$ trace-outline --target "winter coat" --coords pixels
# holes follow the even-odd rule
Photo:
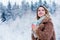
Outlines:
[[[47,17],[46,17],[39,26],[36,30],[35,32],[38,37],[36,39],[32,33],[32,40],[56,40],[55,37],[55,33],[53,24],[51,20],[51,18]]]

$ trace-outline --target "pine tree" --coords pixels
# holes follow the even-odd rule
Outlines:
[[[35,12],[37,10],[38,4],[36,1],[34,6]]]
[[[11,3],[9,1],[5,12],[6,17],[5,15],[7,21],[12,18],[13,14],[12,16],[11,9]]]
[[[11,10],[13,20],[15,20],[18,15],[19,15],[20,11],[19,5],[18,5],[15,3],[12,8],[12,12]]]
[[[33,2],[31,0],[31,9],[33,12]]]
[[[2,22],[6,21],[5,15],[6,17],[5,12],[3,12],[1,16],[2,20]]]
[[[11,5],[9,1],[8,4],[7,9],[8,13],[11,13]]]
[[[22,2],[22,10],[26,11],[27,10],[26,7],[26,1],[24,0]]]
[[[42,5],[42,0],[39,0],[39,5],[38,3],[39,6]]]
[[[45,0],[43,5],[47,8],[49,7],[47,2]]]
[[[53,1],[52,7],[53,5],[53,10],[55,13],[56,7],[56,3]]]

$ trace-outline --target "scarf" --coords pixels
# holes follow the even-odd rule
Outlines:
[[[46,16],[42,16],[39,20],[35,20],[32,24],[36,26],[36,27],[40,27],[39,26],[42,22],[42,21],[45,17]],[[36,39],[37,37],[37,36],[35,32],[33,30],[32,33],[33,34]]]

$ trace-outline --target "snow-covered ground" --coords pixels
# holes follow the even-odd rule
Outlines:
[[[14,22],[11,18],[9,21],[3,22],[0,21],[0,40],[31,40],[31,25],[33,17],[31,16],[34,16],[30,14],[32,14],[31,11],[27,11],[27,13],[25,13],[22,17],[21,19],[19,16],[18,16]]]
[[[11,18],[10,20],[6,22],[1,22],[0,20],[0,40],[31,40],[31,25],[32,21],[36,14],[30,10],[28,10],[20,19],[19,15],[16,19],[16,20],[13,21]],[[60,26],[59,21],[60,23],[59,19],[60,21],[60,16],[59,11],[60,13],[60,8],[58,7],[56,11],[53,15],[51,15],[53,23],[54,23],[54,26],[56,35],[56,39],[59,40],[60,38],[60,34],[59,29],[60,31]]]
[[[60,6],[57,6],[56,12],[52,15],[52,18],[55,30],[56,35],[56,39],[59,40],[60,40],[60,31],[59,33],[60,29]]]

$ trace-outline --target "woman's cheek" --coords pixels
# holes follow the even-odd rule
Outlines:
[[[41,15],[42,14],[38,14],[39,18]]]

